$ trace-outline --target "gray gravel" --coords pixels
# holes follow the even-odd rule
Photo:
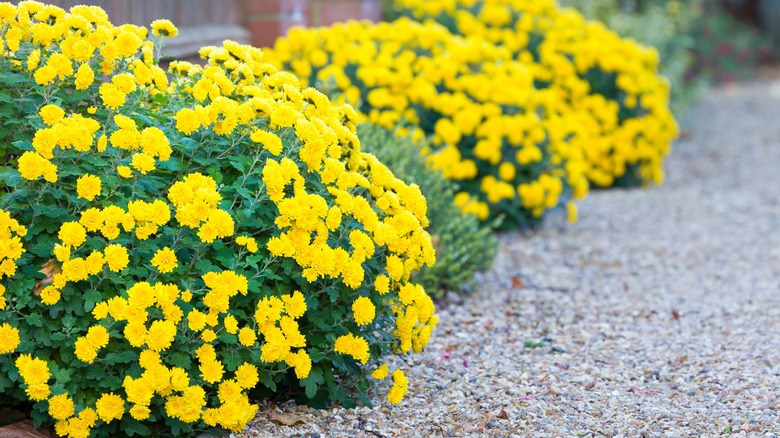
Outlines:
[[[780,436],[780,122],[780,84],[762,82],[714,90],[686,116],[682,126],[690,137],[678,142],[667,166],[668,181],[659,189],[595,192],[580,204],[581,221],[573,225],[552,225],[532,234],[503,234],[501,252],[492,271],[483,276],[480,292],[437,306],[442,319],[425,352],[412,357],[413,367],[405,366],[410,383],[406,401],[394,408],[379,397],[375,408],[319,411],[289,404],[281,406],[264,404],[260,415],[241,436],[387,436],[671,436]],[[295,427],[281,426],[278,417],[299,420]]]

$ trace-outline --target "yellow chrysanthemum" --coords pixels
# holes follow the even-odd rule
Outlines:
[[[101,180],[98,176],[86,174],[77,179],[77,189],[78,197],[91,201],[101,193]]]

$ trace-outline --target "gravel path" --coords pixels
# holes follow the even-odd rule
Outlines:
[[[530,235],[503,234],[501,253],[492,271],[484,276],[479,293],[437,307],[442,319],[426,351],[413,357],[414,367],[406,367],[410,383],[406,401],[392,408],[382,399],[374,409],[316,411],[305,407],[264,405],[264,410],[242,436],[369,437],[423,436],[714,436],[727,433],[746,436],[780,436],[780,122],[780,83],[761,82],[712,91],[687,117],[683,124],[691,137],[678,143],[668,163],[666,184],[658,189],[596,192],[580,204],[581,221],[573,226],[551,226]],[[290,428],[270,419],[278,411],[303,421]]]

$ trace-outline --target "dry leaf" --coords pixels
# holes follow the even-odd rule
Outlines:
[[[523,283],[521,279],[519,277],[515,276],[511,279],[512,288],[516,289],[520,289],[523,288]]]
[[[680,316],[680,312],[675,309],[673,310],[672,311],[672,316],[674,320],[679,320]]]
[[[43,274],[47,277],[35,283],[33,293],[35,296],[39,296],[42,289],[49,285],[53,283],[53,279],[55,275],[62,272],[60,268],[53,259],[48,260],[38,272]]]
[[[303,417],[295,414],[281,413],[274,412],[272,411],[267,418],[278,425],[293,426],[300,423],[306,423]]]
[[[501,419],[508,419],[508,416],[504,409],[502,408],[500,412],[497,414],[496,418]]]

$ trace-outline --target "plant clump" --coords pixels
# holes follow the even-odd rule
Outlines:
[[[7,117],[0,147],[0,383],[4,404],[28,403],[36,424],[53,423],[58,435],[76,437],[122,433],[148,435],[161,429],[176,435],[189,435],[211,426],[240,432],[258,411],[249,394],[289,394],[319,405],[335,402],[354,406],[354,396],[370,404],[366,391],[389,374],[386,357],[421,351],[438,321],[431,298],[412,280],[415,271],[436,261],[428,227],[426,200],[417,186],[404,183],[375,157],[362,151],[356,128],[358,114],[348,105],[336,105],[315,88],[303,87],[295,76],[263,62],[260,50],[233,42],[200,50],[206,66],[173,62],[169,75],[156,64],[162,40],[178,31],[165,19],[152,23],[152,38],[144,27],[112,25],[102,8],[78,5],[67,11],[30,0],[15,5],[0,3],[0,35],[6,44],[0,60],[0,109]],[[388,401],[400,403],[408,385],[401,369],[394,369]]]

